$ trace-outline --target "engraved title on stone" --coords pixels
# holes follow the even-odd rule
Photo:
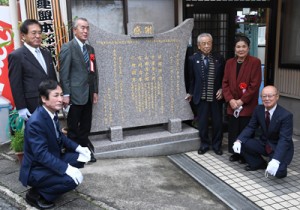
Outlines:
[[[128,128],[166,123],[173,119],[188,120],[194,118],[189,104],[184,98],[186,94],[184,79],[184,64],[186,51],[193,27],[193,19],[187,19],[178,26],[164,33],[155,34],[152,23],[128,23],[129,35],[113,34],[105,31],[91,24],[90,27],[90,37],[89,41],[95,50],[99,75],[99,102],[94,106],[93,113],[92,132],[106,131],[115,126],[120,126],[123,128]]]

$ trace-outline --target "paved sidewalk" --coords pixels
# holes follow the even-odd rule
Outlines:
[[[82,171],[84,175],[84,183],[75,190],[64,195],[56,203],[55,209],[106,209],[110,210],[117,209],[185,209],[189,210],[198,209],[264,209],[268,210],[283,209],[299,209],[300,199],[300,156],[297,152],[300,148],[300,141],[294,137],[295,153],[292,163],[289,167],[287,177],[283,179],[278,179],[270,176],[266,178],[263,170],[247,172],[243,169],[245,165],[228,161],[230,155],[227,151],[227,143],[225,139],[223,147],[224,153],[221,157],[210,151],[203,155],[199,155],[194,151],[183,154],[172,155],[167,157],[112,159],[99,160],[94,164],[88,164]],[[2,209],[34,209],[23,200],[28,189],[22,186],[18,180],[19,170],[19,165],[14,158],[14,154],[8,152],[7,146],[1,145],[0,150],[0,193],[11,202],[2,204]],[[0,198],[0,202],[6,200]],[[177,165],[172,164],[171,161]]]
[[[167,210],[183,210],[214,209],[225,210],[230,208],[225,204],[203,187],[187,174],[175,165],[166,157],[147,157],[145,158],[105,159],[99,160],[95,163],[87,165],[81,170],[84,176],[83,183],[75,190],[65,194],[55,202],[55,209],[65,210],[76,209],[83,209],[94,210],[98,209],[115,210],[115,209],[122,210],[156,210],[160,209]],[[0,151],[0,193],[4,198],[9,200],[9,203],[0,198],[0,209],[7,209],[11,210],[24,209],[35,209],[27,204],[24,199],[26,193],[28,188],[23,187],[18,180],[19,172],[19,165],[15,160],[14,154],[9,152],[1,146]]]
[[[269,210],[288,209],[300,209],[300,156],[298,152],[300,148],[300,144],[299,137],[295,137],[294,140],[295,151],[293,160],[288,169],[288,175],[286,178],[280,179],[270,176],[267,179],[264,175],[264,170],[252,171],[249,172],[244,170],[245,164],[240,164],[236,162],[230,162],[229,159],[230,154],[227,151],[227,144],[226,139],[223,146],[224,155],[220,156],[216,155],[212,150],[203,155],[198,155],[196,150],[185,154],[171,156],[171,159],[175,162],[185,171],[206,187],[226,204],[233,209],[249,209],[260,208]],[[239,196],[243,196],[243,203],[239,203],[239,200],[233,200]],[[209,173],[208,178],[203,178],[203,175],[199,175],[199,173],[205,174],[205,171]],[[210,183],[213,176],[217,181]],[[257,206],[251,207],[252,203]],[[219,181],[219,185],[215,184]],[[218,189],[221,185],[221,190]]]

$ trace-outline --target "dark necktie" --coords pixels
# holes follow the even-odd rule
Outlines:
[[[209,62],[208,57],[206,55],[204,58],[204,63],[206,68],[208,68]]]
[[[85,43],[83,46],[83,53],[84,59],[86,66],[88,72],[89,70],[89,56]]]
[[[62,141],[62,137],[61,135],[59,122],[57,114],[56,113],[53,119],[54,123],[55,123],[55,127],[56,131],[57,142],[60,148],[61,152],[61,154],[63,154],[67,151],[66,150],[64,146]]]
[[[267,130],[269,128],[270,120],[270,115],[269,111],[266,111],[265,114],[265,119]],[[265,149],[268,155],[269,154],[273,151],[272,150],[271,146],[267,143],[266,142]]]
[[[58,117],[56,114],[53,119],[54,123],[55,123],[56,131],[56,136],[59,140],[60,134],[61,136],[60,132],[60,128],[59,124]]]
[[[266,111],[265,114],[265,120],[267,129],[268,129],[270,122],[270,115],[269,111]]]

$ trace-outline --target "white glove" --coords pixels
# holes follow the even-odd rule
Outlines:
[[[27,108],[23,108],[23,109],[18,110],[18,113],[20,117],[26,121],[28,120],[31,115],[31,114]]]
[[[62,108],[64,109],[62,109],[64,117],[67,118],[69,111],[71,105],[70,104],[65,107]]]
[[[67,169],[65,173],[72,178],[77,185],[81,184],[83,180],[83,176],[79,169],[68,164],[68,165]]]
[[[266,171],[266,175],[267,173],[273,176],[275,176],[278,170],[280,162],[278,160],[274,159],[272,159],[268,164]]]
[[[75,151],[79,153],[79,157],[78,157],[77,161],[82,162],[86,162],[90,161],[91,157],[91,153],[89,149],[86,147],[82,147],[79,145],[76,149]]]
[[[239,108],[235,109],[233,114],[234,116],[234,117],[238,118],[239,116],[239,114],[243,108],[241,105]]]
[[[188,100],[192,95],[188,93],[187,93],[185,97],[185,100]]]
[[[241,145],[240,141],[235,141],[233,147],[232,147],[234,152],[240,154],[241,150]]]

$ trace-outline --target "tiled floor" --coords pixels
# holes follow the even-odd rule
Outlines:
[[[276,209],[300,209],[300,156],[297,151],[300,149],[300,141],[295,139],[294,138],[295,152],[292,163],[288,168],[288,176],[282,179],[278,179],[272,176],[266,178],[264,175],[264,170],[252,171],[245,171],[244,169],[245,165],[235,162],[231,162],[228,160],[230,155],[227,151],[227,143],[224,141],[224,149],[223,147],[224,154],[221,156],[216,155],[212,150],[203,155],[198,155],[196,151],[186,153],[186,155],[215,176],[237,191],[260,207],[267,210]]]

